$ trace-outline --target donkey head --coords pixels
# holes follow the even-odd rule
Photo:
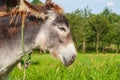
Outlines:
[[[41,12],[39,13],[32,8],[32,5],[30,6],[31,5],[27,6],[31,8],[32,13],[31,11],[32,15],[33,14],[37,12],[38,17],[40,15],[38,14],[44,13],[44,15],[42,15],[42,19],[43,17],[44,19],[39,32],[38,34],[35,42],[40,45],[41,49],[45,50],[49,50],[52,55],[61,60],[64,65],[67,66],[68,66],[73,63],[76,57],[77,53],[72,39],[70,29],[67,18],[66,17],[62,8],[61,9],[58,5],[54,4],[51,0],[46,0],[46,2],[44,6],[45,7],[39,8],[42,10],[39,10]],[[37,7],[36,10],[38,10],[38,9]],[[26,9],[29,10],[30,10],[30,9]],[[26,5],[28,5],[27,3]]]
[[[72,64],[75,59],[77,54],[76,51],[71,35],[70,29],[67,18],[66,17],[63,12],[62,13],[60,8],[59,8],[60,10],[59,11],[55,11],[52,6],[54,6],[59,7],[53,4],[51,7],[51,3],[52,3],[51,0],[49,0],[50,2],[46,1],[46,5],[48,5],[50,6],[47,6],[45,17],[46,15],[46,19],[44,24],[43,24],[40,32],[41,32],[39,36],[40,36],[40,45],[42,49],[46,49],[49,50],[52,55],[60,59],[65,66],[70,66],[68,65]]]

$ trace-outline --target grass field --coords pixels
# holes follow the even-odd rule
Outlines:
[[[76,60],[74,64],[67,68],[62,65],[62,63],[48,54],[42,54],[44,55],[36,54],[32,54],[32,62],[31,66],[27,69],[27,80],[120,80],[120,55],[118,54],[86,54],[80,54],[78,55]],[[13,72],[12,72],[10,76],[10,80],[22,80],[23,74],[23,70],[19,70],[18,68],[15,68]]]

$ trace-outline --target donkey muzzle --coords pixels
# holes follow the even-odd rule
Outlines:
[[[67,59],[63,57],[63,61],[65,66],[67,67],[72,64],[75,60],[77,55],[75,54],[73,55],[72,55],[70,60],[67,60]]]
[[[60,59],[65,66],[69,66],[70,65],[75,61],[77,54],[75,47],[73,43],[70,44],[69,43],[66,47],[62,47],[59,52],[59,53],[62,58],[60,58]]]

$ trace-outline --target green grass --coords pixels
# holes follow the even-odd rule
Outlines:
[[[62,63],[48,54],[42,54],[44,55],[36,54],[32,54],[32,62],[31,66],[27,69],[27,80],[120,80],[120,55],[118,54],[86,54],[80,54],[78,55],[76,60],[74,64],[67,68],[62,65]],[[10,75],[10,80],[22,80],[23,76],[23,70],[19,70],[18,68],[15,68],[13,72]]]

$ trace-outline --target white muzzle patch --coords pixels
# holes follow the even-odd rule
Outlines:
[[[60,47],[59,52],[58,52],[60,57],[63,57],[61,58],[60,59],[63,63],[66,67],[67,66],[71,65],[74,61],[77,55],[77,53],[75,47],[73,43],[69,44],[67,45],[69,46],[64,47]]]

